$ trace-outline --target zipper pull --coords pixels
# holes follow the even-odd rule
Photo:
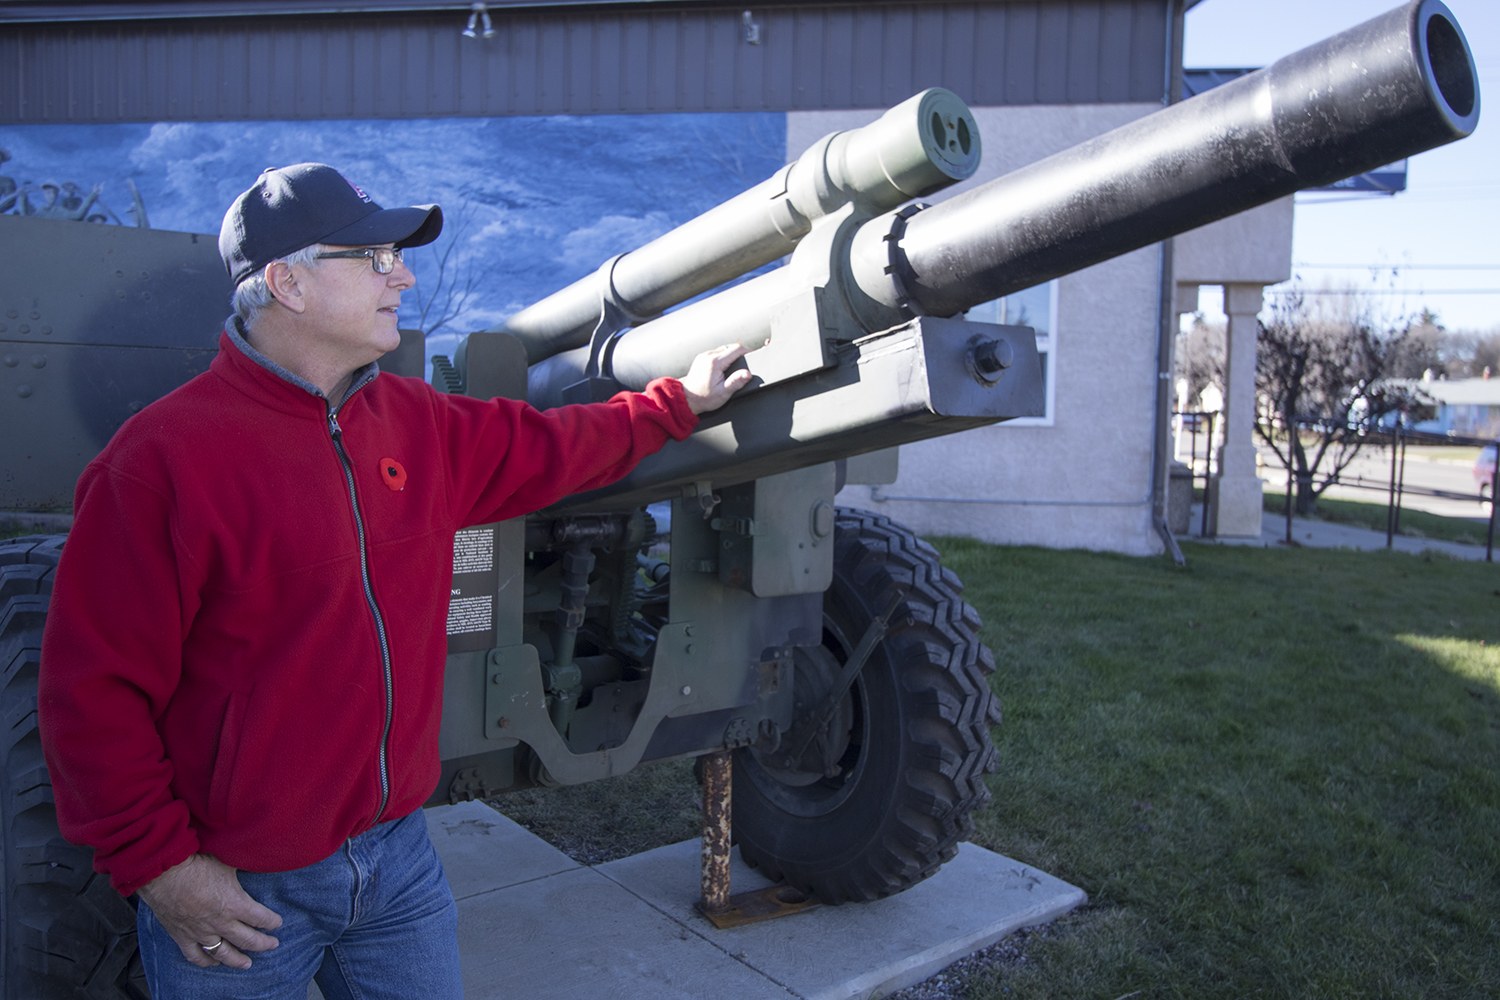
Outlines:
[[[335,410],[330,410],[328,414],[328,423],[331,436],[336,439],[341,438],[341,429],[338,423]]]

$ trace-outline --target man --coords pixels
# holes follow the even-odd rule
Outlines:
[[[670,438],[681,438],[749,379],[738,346],[705,353],[683,380],[665,379],[600,404],[539,412],[518,402],[441,395],[420,381],[379,374],[375,361],[398,345],[397,306],[414,281],[402,251],[434,241],[443,222],[436,205],[383,210],[330,166],[303,164],[267,171],[228,209],[219,248],[235,285],[234,310],[209,371],[131,418],[82,476],[46,627],[39,695],[41,728],[63,835],[95,849],[95,864],[123,894],[139,893],[139,942],[153,997],[302,997],[315,977],[326,997],[459,997],[455,907],[419,810],[434,788],[453,534],[458,528],[520,515],[620,477]]]

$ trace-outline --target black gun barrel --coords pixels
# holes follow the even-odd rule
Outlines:
[[[1477,76],[1467,40],[1441,0],[1416,0],[1297,52],[1263,69],[1096,137],[921,211],[840,221],[854,233],[817,244],[810,271],[791,265],[711,295],[629,330],[612,349],[608,374],[621,385],[637,389],[657,375],[682,375],[699,351],[734,340],[757,351],[768,346],[777,315],[813,281],[824,280],[823,258],[838,258],[819,294],[825,304],[841,313],[836,325],[844,337],[890,330],[919,315],[944,317],[1305,189],[1323,185],[1468,136],[1477,124],[1480,104]],[[583,376],[590,352],[579,347],[530,366],[529,399],[540,407],[556,406]]]
[[[905,292],[930,314],[945,316],[1301,190],[1327,184],[1467,136],[1477,124],[1480,104],[1477,77],[1467,41],[1449,9],[1439,0],[1417,0],[1285,57],[1263,69],[1124,126],[923,211],[910,219],[901,245],[909,268]]]

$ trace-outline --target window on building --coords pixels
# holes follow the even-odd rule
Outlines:
[[[1005,426],[1052,426],[1054,412],[1055,328],[1057,281],[1052,281],[1004,297],[980,304],[967,311],[966,318],[975,321],[1011,325],[1029,326],[1035,329],[1045,389],[1045,409],[1043,417],[1020,418],[1006,422]]]

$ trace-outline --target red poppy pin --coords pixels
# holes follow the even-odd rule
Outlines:
[[[380,469],[381,479],[390,490],[399,492],[403,490],[407,481],[407,473],[403,465],[397,460],[390,458],[381,458],[380,463]]]

